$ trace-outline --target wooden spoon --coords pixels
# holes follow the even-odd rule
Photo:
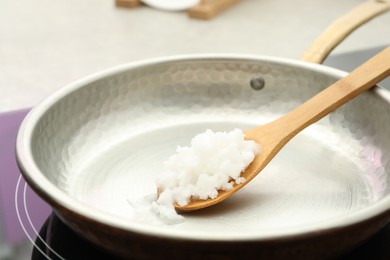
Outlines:
[[[385,78],[390,75],[390,47],[388,47],[360,66],[352,72],[301,105],[294,110],[272,122],[255,128],[244,131],[247,140],[255,140],[262,148],[261,152],[241,175],[245,178],[245,182],[234,186],[232,190],[226,191],[219,191],[218,197],[214,199],[202,200],[193,200],[185,206],[175,205],[175,209],[179,211],[191,211],[209,207],[222,201],[232,195],[253,179],[271,160],[281,149],[283,146],[297,134],[308,126],[316,122],[356,96],[369,89]]]

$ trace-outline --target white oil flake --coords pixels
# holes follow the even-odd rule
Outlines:
[[[259,147],[254,141],[244,140],[244,134],[240,129],[236,129],[230,132],[214,132],[209,130],[196,136],[192,139],[190,147],[178,147],[174,155],[164,162],[164,171],[159,174],[156,183],[160,193],[159,197],[153,206],[155,212],[165,219],[177,220],[178,216],[174,208],[175,203],[184,206],[188,204],[191,198],[204,200],[217,198],[218,190],[229,190],[233,188],[234,183],[238,184],[242,183],[245,179],[239,175],[246,169],[260,151]]]

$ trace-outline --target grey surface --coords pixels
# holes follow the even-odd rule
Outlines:
[[[0,111],[5,111],[34,106],[54,91],[69,83],[92,73],[118,65],[142,59],[180,54],[226,52],[276,56],[297,59],[316,37],[333,21],[356,6],[365,0],[293,0],[244,0],[215,19],[208,21],[191,20],[185,12],[165,12],[146,7],[142,7],[132,10],[116,8],[113,0],[70,0],[64,1],[54,0],[1,0],[0,19]],[[387,13],[375,19],[357,30],[344,42],[334,50],[334,54],[390,44],[390,14]]]

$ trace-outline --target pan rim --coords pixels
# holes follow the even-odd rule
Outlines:
[[[36,125],[42,115],[59,100],[68,94],[86,85],[106,77],[132,69],[147,66],[175,62],[180,62],[202,60],[231,60],[264,61],[297,67],[327,74],[340,78],[348,73],[341,70],[319,64],[315,64],[303,61],[277,57],[257,55],[222,53],[220,54],[190,54],[150,59],[128,63],[98,72],[67,85],[52,94],[31,110],[21,124],[17,137],[16,146],[16,156],[18,165],[25,179],[34,190],[54,207],[60,206],[75,215],[85,217],[95,222],[128,232],[141,234],[160,238],[205,241],[257,241],[296,237],[315,232],[340,228],[366,221],[390,210],[390,196],[382,199],[364,208],[355,211],[340,218],[335,218],[323,221],[319,221],[309,225],[293,227],[275,231],[266,231],[262,232],[256,231],[242,233],[228,232],[211,234],[200,231],[189,231],[177,230],[125,220],[121,217],[114,216],[86,205],[68,196],[47,179],[44,174],[34,162],[31,145],[31,139]],[[371,90],[377,95],[384,99],[390,104],[390,91],[376,87]]]

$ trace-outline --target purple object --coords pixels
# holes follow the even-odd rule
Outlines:
[[[23,110],[15,111],[0,114],[0,212],[3,228],[7,242],[11,245],[24,241],[28,236],[31,239],[36,236],[36,228],[38,231],[51,212],[51,208],[32,191],[27,185],[21,175],[16,162],[15,153],[15,146],[17,133],[20,125],[23,119],[30,109]]]

